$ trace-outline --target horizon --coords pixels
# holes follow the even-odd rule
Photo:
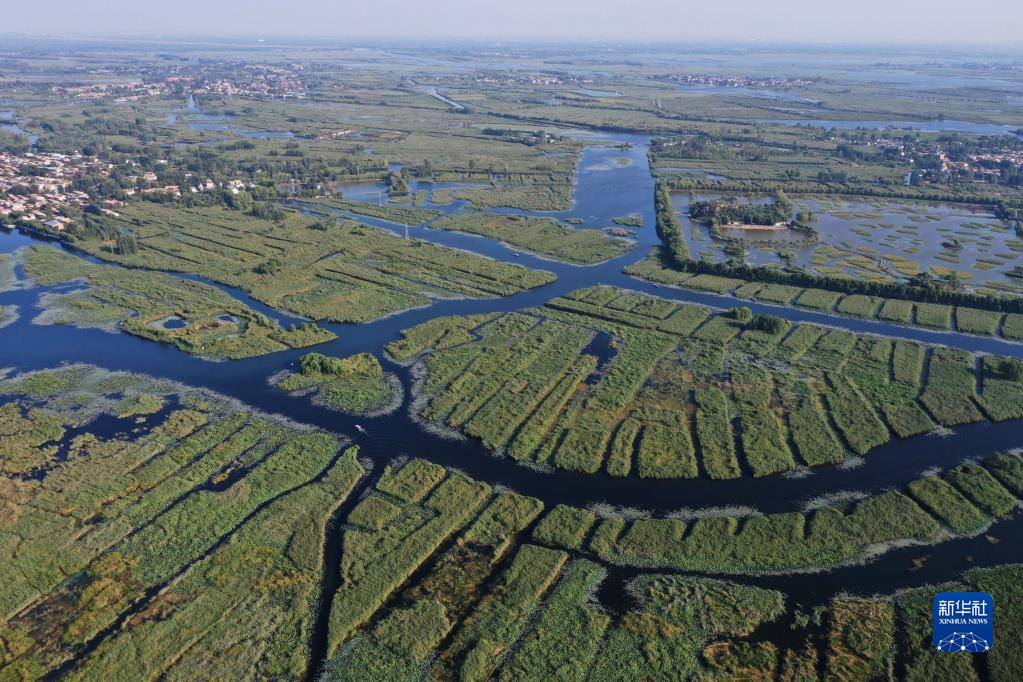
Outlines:
[[[913,42],[842,40],[773,40],[747,39],[732,42],[721,39],[653,39],[569,38],[565,39],[534,37],[480,37],[416,35],[389,36],[385,34],[213,33],[186,32],[149,35],[137,32],[111,33],[93,32],[82,33],[66,32],[53,33],[22,31],[18,32],[0,31],[0,39],[21,39],[75,41],[100,41],[123,40],[140,43],[156,43],[192,45],[215,42],[246,43],[251,41],[257,46],[317,44],[329,41],[341,41],[340,47],[363,49],[392,45],[423,47],[445,47],[455,45],[499,47],[597,46],[630,48],[643,47],[658,49],[728,49],[737,53],[773,50],[822,50],[832,48],[872,52],[888,50],[899,51],[907,50],[940,51],[955,55],[966,50],[1002,51],[1007,49],[1023,51],[1023,40],[986,41],[982,43]]]
[[[1023,8],[903,1],[815,7],[805,0],[680,7],[658,0],[623,3],[438,3],[332,6],[325,0],[143,4],[5,8],[0,40],[0,604],[0,679],[169,679],[458,682],[754,680],[1023,680],[1023,509],[1023,44],[1015,34]],[[950,613],[972,613],[970,633],[956,632]]]
[[[731,44],[740,43],[856,46],[969,47],[1023,47],[1017,27],[1023,24],[1023,5],[1009,5],[998,0],[977,0],[966,14],[952,0],[937,0],[928,3],[912,0],[893,6],[880,0],[866,0],[846,10],[820,6],[810,0],[782,0],[769,4],[738,0],[706,5],[650,0],[638,0],[627,7],[566,0],[556,3],[526,0],[511,6],[484,6],[465,0],[453,0],[427,5],[406,0],[389,3],[386,8],[348,2],[332,4],[319,0],[296,0],[286,6],[265,0],[246,3],[230,0],[212,5],[194,0],[182,0],[172,6],[142,7],[124,0],[113,0],[98,8],[67,0],[55,0],[44,17],[28,6],[14,6],[5,11],[5,34],[39,38],[138,38],[152,40],[193,38],[363,40],[504,42],[654,44],[700,43]],[[204,26],[217,26],[215,31],[204,30]]]

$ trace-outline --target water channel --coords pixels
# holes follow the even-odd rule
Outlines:
[[[1023,444],[1023,423],[980,423],[882,446],[853,466],[826,467],[799,475],[730,481],[614,479],[604,474],[585,475],[562,471],[539,471],[490,454],[476,440],[443,438],[421,427],[409,414],[411,380],[407,368],[392,364],[383,353],[384,344],[400,337],[400,330],[440,316],[516,310],[541,305],[550,298],[593,284],[614,285],[679,301],[728,308],[737,302],[731,297],[663,287],[626,276],[621,268],[645,256],[658,241],[654,227],[653,184],[646,158],[648,139],[637,135],[608,135],[589,139],[580,162],[570,210],[539,213],[564,219],[575,218],[584,226],[607,227],[611,218],[635,213],[643,217],[634,252],[595,266],[574,266],[524,253],[491,239],[419,226],[410,228],[416,238],[557,274],[553,284],[504,298],[443,300],[366,324],[321,324],[338,335],[338,340],[315,348],[320,352],[340,356],[369,351],[400,377],[405,395],[401,409],[378,418],[350,417],[286,395],[268,385],[267,378],[283,369],[294,368],[306,349],[229,362],[211,362],[190,356],[173,347],[126,335],[60,325],[34,326],[37,299],[47,287],[0,292],[0,305],[18,305],[21,317],[0,332],[1,365],[21,371],[52,367],[65,362],[80,362],[163,377],[226,394],[264,411],[348,435],[375,464],[376,474],[385,462],[402,455],[422,457],[464,471],[472,477],[542,499],[548,508],[558,503],[584,506],[600,502],[659,515],[676,511],[742,506],[764,513],[800,510],[818,496],[842,493],[870,494],[900,487],[934,467],[948,467],[969,458],[979,458]],[[990,531],[998,543],[980,538],[960,538],[933,546],[894,549],[867,564],[819,574],[762,577],[754,579],[817,603],[838,592],[888,592],[908,586],[955,579],[967,567],[1017,561],[1023,523],[1012,518],[995,524]],[[754,302],[744,303],[757,312],[768,312],[792,320],[1012,356],[1023,357],[1023,345],[992,338],[926,330]],[[298,318],[265,306],[237,289],[208,282],[285,325]],[[25,233],[0,231],[0,252],[10,252],[41,240]],[[623,599],[621,587],[631,574],[625,569],[613,571],[601,594],[611,602]],[[405,226],[360,216],[360,221],[402,234]],[[364,183],[345,196],[369,199],[379,188]],[[458,202],[434,207],[446,212],[468,210]],[[332,542],[340,542],[338,524],[333,524]],[[930,556],[917,567],[913,559]]]

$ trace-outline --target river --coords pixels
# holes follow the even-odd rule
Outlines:
[[[305,350],[292,350],[240,361],[212,362],[190,356],[174,348],[128,335],[57,325],[32,325],[35,302],[46,287],[0,293],[0,305],[19,305],[21,318],[0,332],[4,366],[20,371],[51,367],[64,362],[80,362],[169,378],[229,395],[262,410],[349,436],[378,467],[399,455],[419,456],[462,470],[474,478],[542,499],[548,507],[561,503],[582,506],[601,502],[660,515],[683,509],[743,506],[765,513],[801,510],[814,497],[842,492],[875,493],[910,482],[932,467],[948,467],[970,457],[982,457],[1023,444],[1023,425],[1016,422],[974,424],[954,429],[949,436],[930,435],[890,443],[868,454],[857,467],[825,467],[798,477],[744,478],[736,481],[615,479],[608,476],[538,471],[489,454],[476,440],[443,438],[422,428],[408,413],[411,380],[407,369],[393,364],[383,355],[383,345],[400,337],[400,330],[440,316],[516,310],[541,304],[553,297],[593,284],[608,284],[686,302],[727,308],[737,303],[732,297],[662,287],[626,276],[621,268],[644,257],[657,240],[652,202],[654,184],[646,161],[647,139],[633,134],[591,138],[581,157],[570,210],[538,214],[577,219],[585,226],[607,227],[610,218],[635,213],[644,217],[633,252],[593,267],[564,264],[526,254],[491,239],[417,226],[410,229],[417,238],[509,262],[551,271],[559,277],[550,285],[504,298],[447,300],[365,324],[322,324],[340,337],[315,349],[334,356],[370,351],[400,377],[405,396],[401,409],[387,416],[352,418],[312,404],[305,398],[292,398],[269,386],[266,378],[284,369],[294,369]],[[965,566],[1019,559],[1015,541],[988,546],[975,539],[958,539],[933,547],[894,550],[871,562],[868,569],[847,568],[831,574],[771,578],[780,587],[820,600],[842,589],[889,591],[918,582],[954,579]],[[1023,346],[997,339],[921,329],[753,302],[742,302],[757,312],[769,312],[797,322],[809,322],[1023,358]],[[258,310],[288,325],[297,318],[261,304],[237,289],[213,284]],[[40,240],[24,233],[0,233],[0,251],[8,252]],[[997,523],[997,535],[1020,539],[1023,524],[1013,520]],[[607,591],[610,600],[629,575],[612,573]],[[361,217],[361,221],[402,234],[402,225]],[[912,557],[932,555],[920,571],[906,572]],[[447,212],[465,209],[461,204],[437,207]],[[376,189],[364,186],[365,197]]]
[[[0,130],[26,137],[29,141],[30,146],[34,146],[38,140],[38,135],[31,134],[20,128],[18,124],[13,121],[14,112],[10,111],[0,111]]]

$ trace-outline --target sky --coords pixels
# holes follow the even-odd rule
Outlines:
[[[166,38],[181,35],[309,36],[314,37],[535,40],[572,42],[615,39],[634,41],[923,43],[960,44],[1023,43],[1023,2],[1016,0],[860,0],[839,3],[831,0],[399,0],[165,0],[47,0],[43,2],[4,0],[0,9],[0,32],[75,35],[131,35]]]

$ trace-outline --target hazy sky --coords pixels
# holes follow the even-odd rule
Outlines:
[[[340,36],[363,37],[582,40],[619,38],[624,40],[799,41],[968,43],[1023,42],[1023,2],[1017,0],[872,0],[618,0],[366,0],[100,0],[4,0],[0,5],[0,32],[56,33],[81,35],[110,34],[166,35],[177,34],[213,34]]]

